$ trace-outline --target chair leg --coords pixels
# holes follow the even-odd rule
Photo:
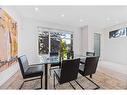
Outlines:
[[[53,85],[54,89],[56,89],[55,84],[55,74],[53,74]],[[76,89],[73,85],[69,82],[73,89]]]
[[[55,86],[55,74],[53,74],[53,85],[54,89],[56,89]]]
[[[42,88],[42,83],[43,75],[41,75],[41,90]]]
[[[25,82],[24,80],[23,82],[19,88],[19,89],[23,89],[22,88]]]
[[[40,78],[33,78],[35,79],[31,79],[23,81],[23,82],[19,88],[19,89],[23,89],[22,88],[25,82],[32,81],[33,80],[40,79]],[[42,87],[42,83],[41,82],[41,87]],[[42,81],[42,79],[41,77],[41,81]],[[44,76],[40,76],[42,77],[43,77]],[[41,88],[36,88],[39,89]]]
[[[90,81],[95,85],[98,87],[94,88],[94,90],[99,89],[101,87],[98,85],[93,81],[92,80],[85,76],[85,78],[86,78]]]
[[[51,77],[51,65],[49,71]]]
[[[91,73],[90,78],[92,78],[92,74]]]
[[[49,69],[50,73],[50,77],[51,75],[51,69]]]
[[[73,83],[69,82],[72,88],[75,89],[77,89],[71,84]]]
[[[75,80],[76,83],[84,90],[84,88],[80,85],[82,84],[77,83],[79,82]]]

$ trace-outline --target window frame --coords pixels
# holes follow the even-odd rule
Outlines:
[[[61,39],[70,39],[72,44],[72,51],[73,49],[73,32],[72,31],[70,32],[71,31],[57,29],[51,28],[47,28],[39,26],[38,29],[38,54],[41,55],[49,55],[49,54],[51,51],[51,38],[58,38],[60,37],[51,37],[51,33],[55,32],[56,33],[60,33],[63,34],[61,33],[67,34],[65,33],[70,34],[71,34],[71,38],[65,38],[67,37],[63,38],[60,38]],[[49,37],[49,39],[48,43],[49,41],[48,46],[48,53],[46,54],[40,54],[40,53],[39,49],[40,51],[39,47],[40,49],[39,42],[39,34],[40,32],[44,32],[45,31],[49,33],[48,37],[49,35],[48,39]],[[66,31],[67,31],[67,32],[66,33]]]

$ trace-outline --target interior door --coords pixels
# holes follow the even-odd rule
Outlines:
[[[100,34],[98,33],[94,33],[94,48],[95,56],[100,56]]]

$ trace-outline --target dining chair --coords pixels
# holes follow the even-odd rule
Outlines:
[[[74,90],[75,88],[71,83],[70,81],[76,80],[78,76],[79,65],[80,63],[80,59],[73,59],[69,60],[63,60],[61,66],[61,68],[59,69],[55,69],[54,72],[54,77],[53,75],[54,79],[54,82],[53,80],[54,86],[55,89],[55,77],[57,79],[59,84],[61,84],[69,82],[70,84],[73,88]]]
[[[86,56],[95,56],[95,52],[86,52]]]
[[[22,75],[24,80],[19,89],[21,89],[25,82],[32,81],[32,80],[41,79],[41,87],[36,89],[41,89],[42,87],[42,83],[43,73],[42,64],[33,65],[29,65],[26,55],[23,55],[19,57],[18,60],[21,72]],[[34,77],[39,77],[37,76],[41,76],[40,78],[36,78]],[[29,79],[27,78],[33,78],[31,79],[27,80]]]
[[[98,56],[94,56],[92,57],[87,57],[85,61],[86,62],[81,62],[80,66],[79,67],[79,72],[81,75],[86,77],[87,79],[97,86],[95,89],[99,89],[100,88],[97,84],[87,77],[85,76],[88,76],[89,74],[90,78],[92,78],[92,74],[95,74],[96,72],[97,67],[99,58]]]

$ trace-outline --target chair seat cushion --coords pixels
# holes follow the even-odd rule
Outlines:
[[[79,69],[79,70],[84,71],[84,65],[86,64],[80,64]]]
[[[36,77],[44,74],[43,73],[42,65],[32,65],[34,66],[30,66],[25,73],[25,78]]]
[[[84,70],[85,66],[84,65],[86,64],[80,64],[79,69],[79,73],[84,76],[85,74],[84,75],[85,71],[84,73],[85,68]]]
[[[80,61],[80,63],[85,64],[86,58],[81,58]]]

